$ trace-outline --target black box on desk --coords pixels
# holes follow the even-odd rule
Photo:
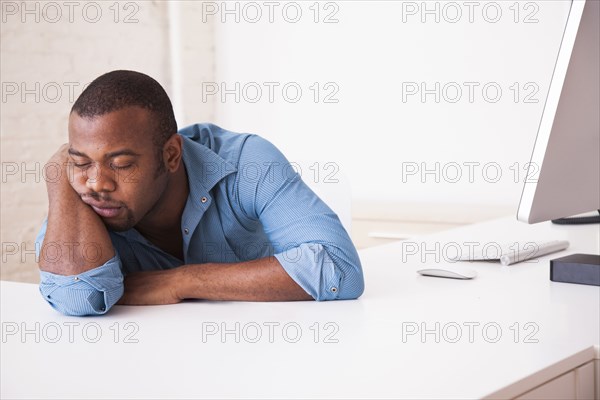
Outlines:
[[[550,281],[572,283],[600,286],[600,255],[578,254],[571,255],[556,259],[550,261]]]

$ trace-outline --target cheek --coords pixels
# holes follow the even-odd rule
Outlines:
[[[134,184],[139,183],[143,176],[139,172],[138,166],[133,166],[132,168],[126,169],[114,170],[114,179],[119,186]]]
[[[76,169],[68,174],[69,182],[74,189],[78,193],[85,193],[89,191],[87,188],[86,183],[88,178],[86,172],[81,170]]]
[[[121,179],[118,186],[118,191],[122,201],[126,203],[129,208],[137,212],[145,213],[155,204],[159,197],[162,189],[161,185],[162,183],[161,179],[156,180],[151,176],[138,175],[129,177],[132,179]]]

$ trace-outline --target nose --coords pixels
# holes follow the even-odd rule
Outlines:
[[[116,187],[116,183],[114,179],[114,175],[112,170],[108,171],[100,166],[95,164],[95,166],[86,170],[86,187],[91,190],[97,193],[102,192],[110,192],[114,191]]]

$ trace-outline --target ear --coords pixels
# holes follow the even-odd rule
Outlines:
[[[181,163],[182,157],[182,152],[183,140],[179,134],[173,134],[166,142],[163,148],[163,158],[165,165],[166,169],[170,172],[175,172],[179,167]]]

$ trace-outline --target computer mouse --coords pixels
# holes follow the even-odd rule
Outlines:
[[[477,276],[477,272],[471,269],[458,266],[445,266],[443,267],[426,268],[416,271],[420,274],[424,276],[428,276],[448,278],[457,279],[472,279]]]

